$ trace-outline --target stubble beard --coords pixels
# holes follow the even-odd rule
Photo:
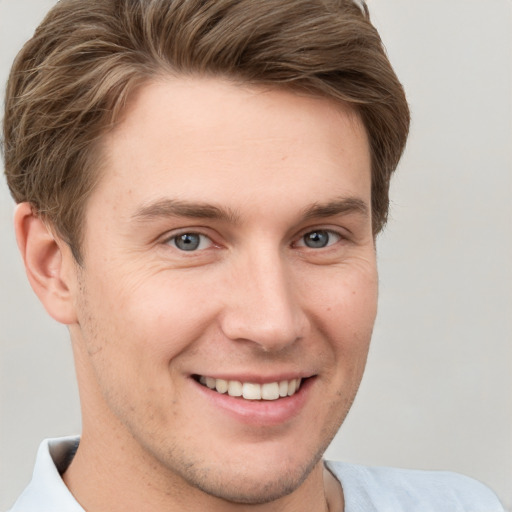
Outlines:
[[[174,449],[168,454],[165,463],[166,469],[179,476],[180,480],[194,493],[198,491],[203,494],[204,498],[209,497],[233,504],[260,505],[276,501],[291,494],[299,488],[306,480],[320,461],[328,443],[327,441],[310,459],[300,466],[290,464],[288,470],[277,472],[268,467],[268,478],[262,477],[259,469],[259,477],[255,477],[254,468],[251,468],[250,461],[236,474],[230,467],[229,462],[221,466],[228,471],[214,467],[209,467],[200,461],[191,460],[179,449]]]
[[[174,494],[178,488],[182,490],[179,493],[186,503],[191,498],[190,494],[200,495],[207,501],[208,497],[224,501],[231,504],[260,505],[279,500],[291,494],[301,487],[322,459],[324,453],[339,429],[349,410],[354,398],[352,398],[343,404],[338,403],[330,405],[340,411],[338,417],[328,425],[324,425],[319,434],[320,442],[316,452],[312,453],[301,465],[296,460],[282,461],[281,469],[276,471],[275,468],[259,468],[256,474],[249,458],[236,473],[229,461],[210,466],[187,451],[175,441],[166,452],[155,453],[154,446],[144,446],[145,441],[134,439],[153,461],[158,460],[162,467],[162,476],[167,473],[167,493]],[[268,470],[267,475],[263,475]]]

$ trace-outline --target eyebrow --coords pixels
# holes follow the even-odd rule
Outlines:
[[[240,223],[240,216],[235,210],[206,203],[198,203],[165,198],[143,206],[138,209],[131,218],[136,221],[148,221],[160,218],[174,217],[197,218],[226,221],[235,224]],[[369,215],[369,208],[366,202],[361,199],[353,197],[343,197],[324,203],[316,203],[304,210],[302,216],[303,221],[315,218],[324,218],[339,215],[345,215],[356,213],[366,217]]]
[[[355,213],[359,214],[365,217],[369,217],[369,207],[366,202],[361,199],[353,197],[342,197],[326,203],[317,203],[306,209],[303,216],[305,220],[316,218],[322,218]]]
[[[144,221],[153,220],[159,218],[176,217],[195,218],[219,220],[235,223],[239,223],[239,216],[234,210],[205,203],[199,203],[184,201],[173,199],[161,199],[139,208],[132,217],[133,220],[140,221]]]

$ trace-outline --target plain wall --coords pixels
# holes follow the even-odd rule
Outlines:
[[[493,488],[505,505],[512,511],[512,140],[512,2],[508,0],[369,0],[369,5],[395,68],[408,93],[413,117],[410,141],[392,186],[392,205],[389,225],[378,241],[380,276],[380,308],[365,378],[351,413],[328,451],[328,457],[366,464],[453,470],[475,477]],[[51,321],[29,288],[16,247],[12,226],[13,203],[2,180],[0,196],[0,509],[6,509],[29,481],[38,444],[44,438],[80,432],[80,413],[67,330]],[[2,96],[11,60],[53,2],[49,0],[0,0],[0,79]]]

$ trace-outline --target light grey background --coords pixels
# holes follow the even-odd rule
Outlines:
[[[473,476],[491,486],[512,511],[512,200],[512,2],[508,0],[369,0],[369,6],[396,69],[407,90],[413,116],[411,139],[392,187],[391,222],[378,243],[381,276],[380,310],[365,378],[352,412],[329,450],[327,456],[365,464],[453,470]],[[0,190],[0,509],[6,509],[29,480],[37,446],[42,438],[80,432],[78,399],[66,329],[50,321],[29,288],[17,252],[11,226],[13,205],[3,181]],[[4,84],[12,58],[54,0],[0,0],[0,82]]]

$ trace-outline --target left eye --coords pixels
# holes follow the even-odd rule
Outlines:
[[[327,247],[341,240],[341,236],[337,233],[332,231],[326,230],[315,230],[310,232],[309,232],[302,236],[298,244],[300,246],[305,246],[309,248],[315,249],[319,249]]]
[[[172,237],[169,239],[167,243],[173,246],[182,251],[194,251],[208,248],[212,245],[212,241],[205,235],[198,233],[183,233]]]

